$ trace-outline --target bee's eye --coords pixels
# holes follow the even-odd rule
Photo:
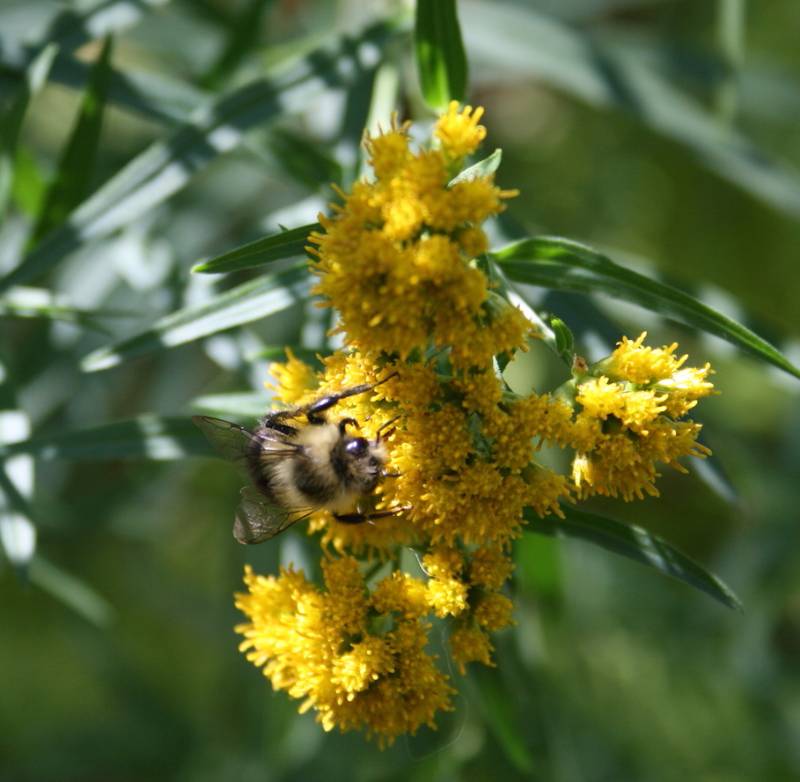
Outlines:
[[[369,445],[367,440],[361,436],[353,439],[346,444],[345,449],[347,453],[353,456],[360,457],[367,453]]]

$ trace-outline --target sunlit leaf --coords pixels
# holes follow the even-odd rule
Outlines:
[[[4,214],[12,191],[14,175],[14,164],[21,127],[31,100],[44,84],[58,48],[55,44],[48,44],[42,48],[26,66],[22,83],[0,111],[0,218]]]
[[[71,323],[106,333],[108,329],[100,322],[103,318],[131,317],[132,313],[108,309],[89,310],[71,306],[65,296],[53,293],[47,289],[19,286],[11,289],[0,298],[0,317],[25,318],[33,318],[62,321]]]
[[[0,292],[15,284],[25,283],[41,275],[87,241],[101,238],[144,214],[184,187],[198,172],[219,156],[235,148],[241,141],[245,132],[307,102],[312,95],[326,88],[348,86],[364,67],[359,58],[368,56],[366,44],[381,45],[393,29],[393,25],[377,24],[365,31],[357,40],[359,47],[350,39],[340,40],[337,45],[319,50],[273,80],[257,79],[199,108],[190,121],[182,125],[165,140],[156,142],[135,158],[74,211],[64,225],[47,235],[17,268],[0,281]]]
[[[491,254],[511,280],[544,287],[583,293],[601,293],[630,302],[722,338],[795,376],[800,378],[800,370],[794,366],[772,345],[747,328],[676,288],[651,279],[612,262],[608,257],[580,243],[556,237],[536,237],[516,242]]]
[[[82,368],[86,371],[96,371],[110,368],[134,357],[188,343],[215,333],[257,320],[286,309],[294,304],[307,298],[309,286],[308,272],[302,265],[274,275],[264,276],[228,290],[201,305],[176,311],[158,320],[150,329],[110,347],[105,347],[93,352],[82,361]]]
[[[486,177],[496,172],[499,167],[502,160],[502,150],[498,148],[492,154],[470,166],[462,171],[448,183],[448,187],[452,187],[455,184],[464,181],[469,181],[479,178]]]
[[[13,178],[12,197],[15,204],[19,209],[28,215],[34,217],[39,213],[47,190],[47,184],[36,160],[29,150],[22,145],[18,145],[14,165]]]
[[[212,87],[222,82],[235,71],[239,64],[253,48],[254,44],[258,41],[261,30],[261,21],[268,8],[272,5],[274,0],[251,0],[237,16],[231,25],[228,37],[218,56],[205,75],[201,78],[201,82],[208,87]]]
[[[116,66],[111,70],[108,91],[108,102],[114,106],[135,112],[153,120],[171,125],[180,122],[187,122],[198,106],[209,102],[210,94],[186,82],[181,81],[173,76],[154,72],[123,69]],[[51,69],[50,81],[77,90],[81,90],[89,78],[90,66],[74,58],[58,55]],[[0,62],[7,66],[14,67],[15,63],[0,53]]]
[[[194,455],[208,456],[212,452],[206,440],[189,418],[163,417],[152,415],[144,415],[136,418],[58,434],[43,433],[30,439],[0,446],[0,460],[18,454],[29,454],[41,459],[61,459],[85,461],[100,461],[110,459],[125,459],[172,460]]]
[[[98,57],[91,70],[75,124],[63,150],[55,176],[46,194],[43,206],[32,233],[32,243],[36,242],[45,234],[62,223],[75,206],[85,197],[90,188],[103,122],[103,118],[111,71],[112,38],[107,38]]]
[[[461,37],[455,0],[416,0],[415,45],[416,59],[422,95],[430,106],[437,110],[444,109],[451,100],[463,100],[466,94],[467,78],[467,61]]]
[[[14,482],[6,464],[0,463],[0,544],[9,562],[17,568],[19,575],[23,578],[36,548],[36,530],[28,501]],[[32,464],[24,465],[32,476]],[[16,459],[29,459],[29,457],[20,456]]]
[[[313,223],[261,238],[209,260],[198,263],[191,270],[196,273],[227,273],[260,266],[279,260],[304,255],[309,233],[321,229],[320,223]]]
[[[553,517],[540,518],[532,512],[526,512],[527,529],[532,532],[550,535],[560,535],[590,542],[612,552],[644,564],[700,590],[732,609],[741,610],[741,603],[731,589],[712,573],[659,537],[638,526],[625,523],[563,505],[564,519]]]
[[[251,421],[265,415],[270,405],[270,398],[265,392],[232,392],[200,396],[192,400],[191,405],[194,410],[198,412],[223,418],[228,418],[238,421]]]
[[[99,39],[125,30],[138,23],[143,16],[155,8],[166,4],[169,0],[91,0],[76,7],[61,9],[40,33],[35,43],[56,43],[62,51],[72,52],[90,41]]]
[[[655,131],[687,147],[701,164],[776,209],[794,217],[800,217],[800,175],[792,168],[768,157],[760,148],[742,134],[718,121],[717,117],[688,95],[675,88],[639,58],[632,57],[622,48],[606,44],[597,36],[536,12],[530,5],[499,2],[473,2],[463,6],[465,36],[471,56],[516,77],[532,76],[591,105],[616,109],[630,114]]]

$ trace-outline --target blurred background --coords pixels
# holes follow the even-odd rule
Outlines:
[[[0,299],[0,440],[38,439],[31,453],[7,461],[0,575],[0,780],[486,780],[797,780],[800,765],[800,381],[709,337],[610,299],[530,289],[530,299],[574,328],[580,352],[593,360],[609,353],[618,337],[648,330],[650,345],[679,341],[694,365],[712,361],[720,394],[700,405],[706,443],[716,454],[708,469],[663,476],[659,500],[594,503],[595,510],[657,532],[721,576],[742,598],[744,613],[731,612],[698,592],[589,544],[527,534],[517,543],[516,629],[498,635],[497,667],[457,676],[458,709],[439,726],[382,752],[360,735],[325,734],[238,653],[233,600],[245,564],[273,573],[281,562],[312,563],[318,546],[298,529],[253,550],[233,544],[230,526],[239,483],[223,462],[195,456],[202,447],[185,420],[198,410],[247,420],[266,408],[268,363],[284,345],[328,351],[325,313],[300,299],[286,263],[268,291],[251,271],[228,276],[191,274],[191,265],[279,229],[310,223],[331,198],[330,182],[347,186],[361,174],[360,133],[397,109],[425,134],[433,118],[420,99],[412,56],[413,8],[405,4],[288,0],[119,0],[88,4],[3,0],[0,4],[0,194],[5,196],[0,233],[0,273],[12,273],[24,256],[35,261]],[[504,149],[498,182],[522,192],[492,229],[495,245],[529,234],[560,234],[601,248],[619,263],[675,285],[741,321],[800,362],[798,247],[800,243],[800,58],[797,2],[637,0],[462,1],[458,9],[470,68],[470,102],[486,106],[487,151]],[[538,344],[514,369],[516,381],[545,392],[564,382],[564,369]],[[197,313],[224,290],[246,303],[233,313]],[[136,428],[85,430],[143,416]],[[158,320],[187,307],[191,319]]]

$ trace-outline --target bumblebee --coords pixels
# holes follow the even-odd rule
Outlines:
[[[377,383],[360,385],[322,397],[306,405],[267,413],[253,430],[214,417],[194,416],[193,420],[221,456],[239,465],[250,483],[240,491],[241,499],[235,517],[233,535],[242,544],[256,544],[270,539],[318,510],[327,509],[338,522],[354,524],[401,513],[405,508],[366,512],[361,509],[360,501],[374,490],[383,479],[395,475],[386,471],[387,455],[384,441],[394,430],[391,426],[395,418],[383,425],[373,440],[348,433],[348,427],[358,428],[356,419],[346,417],[334,422],[326,419],[326,413],[342,399],[367,392],[397,375],[393,373]]]

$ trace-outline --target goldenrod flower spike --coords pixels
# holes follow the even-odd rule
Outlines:
[[[697,441],[700,425],[684,417],[700,398],[712,392],[709,367],[691,368],[675,355],[676,345],[654,349],[624,337],[611,356],[593,366],[578,360],[581,371],[553,395],[514,396],[496,371],[496,355],[511,356],[539,334],[523,313],[494,290],[475,259],[489,247],[481,223],[501,211],[512,192],[499,191],[490,175],[447,186],[455,171],[483,140],[482,109],[452,105],[435,125],[436,146],[412,150],[407,126],[394,119],[390,130],[364,139],[375,178],[356,183],[310,237],[317,294],[338,311],[346,348],[325,359],[318,373],[289,354],[286,363],[272,365],[278,401],[301,405],[325,394],[383,380],[371,393],[348,396],[337,403],[335,415],[357,421],[364,436],[373,439],[389,425],[387,478],[367,500],[377,508],[407,508],[406,512],[364,524],[339,524],[324,511],[311,515],[309,533],[321,533],[323,587],[290,569],[268,579],[245,571],[248,592],[237,596],[237,605],[250,620],[236,629],[245,636],[241,648],[277,688],[300,700],[300,711],[313,710],[323,729],[363,730],[384,746],[424,725],[434,726],[437,712],[450,709],[453,690],[442,665],[426,650],[432,621],[445,622],[449,629],[448,653],[460,674],[473,662],[493,666],[491,634],[513,624],[513,603],[502,591],[513,569],[509,545],[523,530],[525,508],[543,516],[562,516],[561,501],[601,494],[631,499],[654,495],[660,464],[682,469],[678,459],[708,453]],[[571,474],[560,474],[536,462],[535,454],[544,443],[574,450]],[[409,548],[416,553],[419,566],[412,575],[400,569]],[[392,571],[378,581],[364,577],[382,565]]]

